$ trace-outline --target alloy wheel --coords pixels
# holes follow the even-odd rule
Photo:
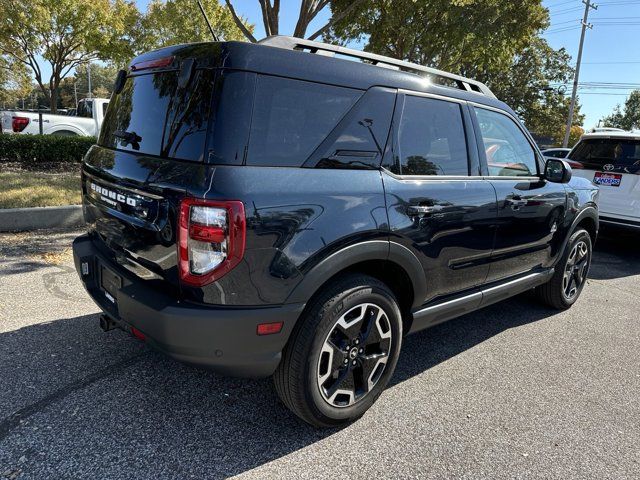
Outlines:
[[[371,392],[382,376],[389,358],[392,341],[392,331],[388,316],[380,306],[372,303],[363,303],[350,309],[339,317],[324,341],[317,365],[317,383],[323,399],[333,407],[348,407],[359,401]]]
[[[568,257],[565,267],[562,286],[564,295],[567,300],[572,300],[576,295],[586,280],[589,267],[589,249],[585,241],[581,240],[574,245]]]

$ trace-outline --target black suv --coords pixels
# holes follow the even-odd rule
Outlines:
[[[404,336],[533,288],[553,308],[570,308],[583,288],[598,230],[597,189],[585,179],[571,179],[571,168],[560,159],[546,162],[515,114],[480,82],[393,59],[289,37],[271,37],[257,44],[230,42],[181,45],[144,54],[119,73],[98,142],[87,154],[82,167],[83,209],[89,232],[74,241],[75,266],[89,293],[103,311],[102,329],[122,328],[177,359],[235,376],[273,376],[281,401],[303,420],[318,426],[336,425],[359,417],[377,400],[394,371]]]

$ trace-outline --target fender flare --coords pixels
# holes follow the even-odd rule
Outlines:
[[[596,236],[599,230],[599,220],[598,211],[596,207],[592,205],[587,205],[578,213],[572,222],[567,234],[564,239],[561,246],[560,252],[564,252],[565,249],[572,234],[574,233],[577,226],[580,222],[586,218],[589,218],[593,220],[596,226]],[[562,255],[561,253],[555,263],[559,261]]]
[[[424,270],[417,257],[407,248],[397,243],[386,240],[372,240],[350,245],[341,249],[325,258],[312,268],[290,294],[285,303],[306,303],[318,290],[325,282],[335,275],[355,264],[366,261],[375,260],[390,261],[397,264],[406,271],[412,284],[414,293],[414,307],[421,305],[426,287],[426,278]]]

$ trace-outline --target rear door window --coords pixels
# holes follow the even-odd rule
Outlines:
[[[398,162],[394,167],[397,173],[404,175],[442,175],[465,176],[469,174],[467,146],[461,107],[458,103],[423,97],[406,95],[398,129],[397,152]]]
[[[203,156],[213,88],[213,70],[198,69],[186,88],[178,88],[178,71],[168,71],[132,76],[127,79],[121,92],[114,97],[106,113],[101,132],[99,145],[145,154],[187,160],[202,161]]]
[[[596,138],[592,139],[582,139],[569,155],[570,159],[582,163],[585,168],[595,170],[603,170],[605,166],[612,165],[613,168],[607,166],[606,170],[620,171],[626,173],[640,173],[640,140],[613,138]]]
[[[257,78],[247,161],[247,165],[268,166],[301,166],[333,129],[354,104],[363,92],[359,90],[284,78],[261,75]]]

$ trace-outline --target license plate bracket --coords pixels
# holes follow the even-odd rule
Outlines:
[[[100,275],[101,280],[100,285],[106,297],[111,303],[116,304],[117,293],[122,286],[122,278],[116,273],[107,267],[101,264]]]

